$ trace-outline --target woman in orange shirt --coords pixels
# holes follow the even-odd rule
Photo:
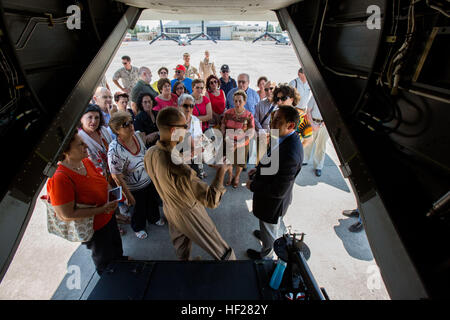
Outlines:
[[[47,189],[50,200],[58,216],[65,221],[69,221],[83,218],[94,217],[94,234],[91,240],[83,243],[92,251],[92,257],[98,274],[102,273],[110,262],[114,260],[124,260],[122,242],[114,212],[118,205],[117,201],[107,203],[108,195],[108,182],[99,169],[95,167],[92,161],[88,159],[87,146],[78,134],[75,134],[64,151],[62,158],[53,177],[48,180]],[[76,203],[88,205],[92,205],[92,208],[77,209]]]

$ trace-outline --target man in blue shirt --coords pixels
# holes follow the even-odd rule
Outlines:
[[[171,79],[171,84],[172,90],[174,85],[177,81],[182,81],[189,94],[192,94],[192,79],[188,78],[185,77],[186,69],[183,65],[177,65],[176,69],[175,67],[176,74],[176,78],[172,80]]]
[[[222,65],[221,69],[221,73],[222,77],[220,79],[220,90],[221,88],[224,92],[226,97],[229,92],[232,89],[237,87],[236,81],[230,77],[230,71],[229,66],[225,64],[226,65]]]
[[[255,108],[256,104],[261,100],[257,92],[249,87],[249,75],[244,73],[238,76],[238,87],[230,90],[226,98],[227,102],[227,109],[235,108],[233,97],[234,93],[238,90],[244,90],[247,95],[247,101],[244,107],[254,115],[255,113]]]

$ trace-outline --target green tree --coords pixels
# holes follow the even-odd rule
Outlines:
[[[278,25],[276,28],[276,32],[278,33],[282,33],[282,30],[280,26]]]
[[[268,32],[274,32],[274,26],[271,24],[269,24],[267,30],[268,28]]]

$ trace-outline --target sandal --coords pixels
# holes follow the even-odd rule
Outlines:
[[[149,236],[148,235],[145,230],[142,230],[138,232],[135,232],[136,237],[140,239],[145,239]]]
[[[164,218],[160,218],[155,224],[155,225],[160,226],[164,226],[165,224],[164,220],[162,219]]]

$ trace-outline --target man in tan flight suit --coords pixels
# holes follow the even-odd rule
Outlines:
[[[169,224],[169,232],[179,260],[189,260],[193,241],[217,260],[235,260],[236,258],[233,250],[222,238],[213,222],[206,212],[205,207],[216,208],[226,190],[223,185],[224,174],[228,169],[229,165],[219,165],[214,180],[210,186],[198,178],[196,172],[185,164],[175,164],[172,160],[171,154],[174,147],[183,140],[187,128],[185,116],[178,109],[170,107],[159,111],[156,121],[160,134],[160,139],[155,146],[151,147],[147,152],[144,159],[145,168],[164,203],[164,212]],[[174,134],[179,134],[180,139],[176,141],[171,141]]]

